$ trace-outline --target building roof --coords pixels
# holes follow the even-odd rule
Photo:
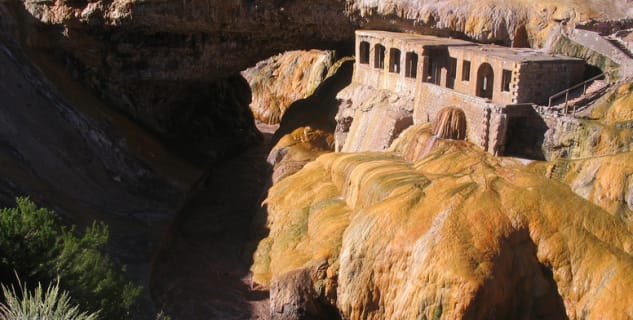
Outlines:
[[[584,61],[581,59],[560,55],[547,53],[541,50],[526,48],[512,48],[494,45],[486,45],[480,44],[474,47],[467,47],[459,48],[458,50],[478,52],[476,53],[480,55],[483,54],[487,56],[498,58],[507,61],[512,61],[517,63],[531,61],[545,62],[550,61]]]
[[[547,53],[543,51],[529,48],[512,48],[494,45],[481,44],[459,39],[438,37],[434,36],[373,30],[357,30],[355,35],[381,39],[399,40],[409,44],[418,45],[423,48],[434,47],[447,47],[456,48],[459,50],[472,51],[479,55],[484,55],[518,63],[530,61],[537,61],[541,62],[554,61],[584,61],[580,59],[560,55]]]
[[[434,36],[405,33],[400,33],[375,30],[356,30],[356,36],[364,36],[382,39],[391,39],[403,41],[412,44],[418,44],[423,47],[434,46],[475,46],[478,44],[460,39],[438,37]]]

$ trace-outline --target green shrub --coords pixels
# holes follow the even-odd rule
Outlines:
[[[6,303],[0,303],[0,320],[94,320],[98,319],[98,313],[89,313],[81,312],[77,306],[72,305],[68,293],[64,291],[60,291],[58,281],[48,287],[44,293],[41,284],[38,284],[33,293],[25,289],[26,285],[20,287],[20,293],[16,293],[15,289],[12,285],[10,290],[2,284],[2,289]]]
[[[101,310],[100,315],[107,319],[125,319],[130,317],[130,310],[141,290],[125,279],[122,271],[102,252],[108,240],[108,228],[103,224],[94,223],[84,231],[83,235],[78,235],[74,226],[67,228],[61,227],[54,212],[44,208],[39,208],[27,198],[16,198],[17,207],[0,209],[0,281],[7,283],[15,281],[13,274],[15,270],[29,283],[53,283],[58,277],[60,287],[69,293],[71,297],[83,307],[93,311]]]

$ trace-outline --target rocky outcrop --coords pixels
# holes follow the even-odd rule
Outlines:
[[[530,164],[538,172],[554,180],[560,181],[566,184],[578,195],[599,206],[608,212],[626,221],[629,225],[633,226],[633,153],[629,152],[613,155],[575,160],[560,159],[552,162]]]
[[[567,159],[579,159],[610,155],[626,152],[633,151],[633,118],[632,114],[633,98],[633,84],[627,83],[611,91],[583,113],[585,118],[576,118],[566,117],[550,119],[548,124],[549,128],[545,135],[545,139],[543,143],[543,152],[548,160]]]
[[[472,2],[466,2],[455,0],[414,1],[396,0],[380,1],[356,0],[350,5],[348,10],[362,17],[366,26],[375,28],[406,29],[420,30],[427,33],[462,34],[477,41],[501,43],[520,47],[529,46],[540,46],[548,36],[550,31],[560,21],[565,21],[570,24],[586,21],[592,19],[600,20],[609,19],[616,20],[633,16],[628,0],[564,2],[550,0],[537,2],[526,0],[509,2],[500,0],[488,0]]]
[[[281,123],[272,138],[274,144],[267,159],[268,163],[273,166],[272,182],[275,183],[281,179],[293,174],[298,171],[307,163],[314,160],[320,155],[334,150],[335,111],[340,107],[341,102],[335,95],[349,84],[352,74],[352,61],[348,58],[343,58],[332,65],[324,79],[309,97],[294,101],[288,108],[288,112],[283,115]]]
[[[293,174],[298,171],[304,166],[315,159],[321,154],[333,151],[334,143],[333,133],[317,129],[313,129],[308,126],[298,128],[291,133],[284,135],[270,151],[267,161],[273,166],[272,182],[275,183],[283,178]]]
[[[436,137],[444,139],[465,140],[466,136],[466,118],[464,113],[461,109],[454,107],[446,107],[439,111],[437,118],[432,122],[432,132]]]
[[[336,96],[341,102],[336,117],[336,125],[335,142],[337,151],[351,152],[364,151],[381,151],[387,149],[393,140],[405,129],[413,123],[413,113],[414,99],[411,95],[394,93],[388,90],[382,90],[353,82]]]
[[[285,111],[294,101],[306,98],[312,94],[328,74],[328,70],[335,62],[334,52],[328,51],[310,50],[312,51],[290,51],[257,63],[254,67],[247,69],[241,73],[247,80],[251,88],[252,98],[250,108],[257,120],[270,124],[275,124],[279,123]]]
[[[294,175],[282,180],[271,188],[267,199],[269,236],[260,243],[253,266],[254,280],[263,284],[276,283],[299,270],[311,270],[317,264],[323,273],[310,272],[312,300],[337,306],[344,318],[354,319],[415,318],[553,318],[567,317],[571,319],[632,316],[630,291],[633,285],[630,275],[633,265],[633,235],[621,220],[574,194],[564,185],[528,171],[520,163],[505,159],[498,159],[463,142],[438,139],[430,153],[415,162],[419,154],[402,157],[388,153],[331,153],[322,156]],[[426,126],[409,129],[403,136],[424,137],[411,130],[429,131]]]

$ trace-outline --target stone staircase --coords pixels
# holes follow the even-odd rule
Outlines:
[[[596,32],[580,29],[574,29],[566,32],[565,34],[569,39],[610,59],[620,65],[620,79],[633,77],[633,53],[618,39],[607,36],[603,36]]]
[[[607,39],[613,46],[619,50],[624,54],[631,59],[633,59],[633,54],[622,42],[622,41],[616,38],[607,38]]]
[[[584,81],[588,83],[582,83],[564,91],[552,96],[550,106],[549,104],[549,109],[563,114],[575,114],[584,110],[594,101],[598,98],[603,95],[611,84],[605,79],[594,79],[596,80]]]

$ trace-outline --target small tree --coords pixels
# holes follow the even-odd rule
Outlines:
[[[108,228],[102,223],[94,223],[79,237],[74,226],[67,228],[60,226],[57,217],[53,211],[43,208],[39,208],[27,198],[16,198],[17,207],[0,209],[0,281],[7,283],[14,281],[12,275],[15,269],[28,283],[52,283],[59,278],[59,285],[63,290],[68,291],[71,297],[89,310],[95,311],[101,310],[100,315],[107,319],[124,319],[130,317],[130,309],[140,293],[140,288],[125,279],[122,268],[119,268],[102,252],[108,240]]]

